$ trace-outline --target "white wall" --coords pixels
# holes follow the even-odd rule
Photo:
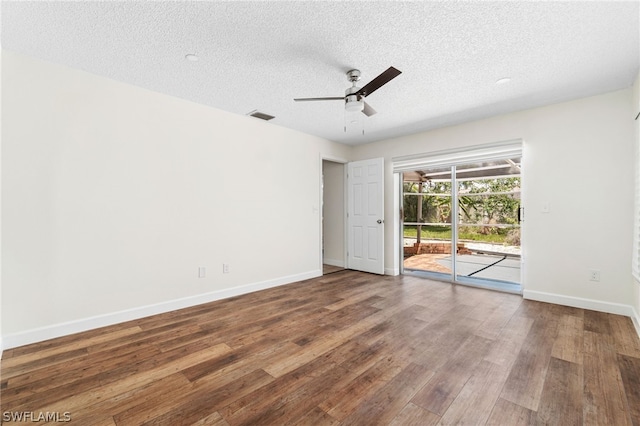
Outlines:
[[[2,261],[2,257],[1,253],[2,248],[0,243],[0,360],[2,357],[3,350],[2,327]],[[0,225],[2,223],[1,211],[1,207],[2,167],[1,155],[2,149],[2,140],[1,136],[2,122],[2,102],[0,101]],[[0,81],[2,74],[2,59],[3,53],[0,48]],[[2,86],[0,83],[0,100],[2,100]],[[2,241],[2,227],[0,226],[0,241]]]
[[[524,140],[523,202],[525,207],[525,220],[523,224],[524,278],[525,297],[535,298],[611,311],[629,312],[633,293],[630,277],[631,235],[633,202],[631,184],[633,177],[633,123],[629,118],[632,90],[628,89],[602,95],[496,117],[408,136],[355,147],[353,160],[377,157],[385,157],[386,175],[385,217],[393,216],[393,180],[391,165],[391,157],[520,138]],[[588,281],[590,268],[601,270],[601,283]],[[386,226],[386,242],[393,241],[394,226]],[[386,245],[385,259],[393,259],[393,247],[390,243]],[[542,213],[542,204],[550,202],[551,213]],[[390,270],[396,266],[388,263],[385,267]]]
[[[634,290],[633,301],[633,305],[635,312],[635,323],[639,336],[640,334],[640,282],[634,279],[633,290]],[[631,115],[635,118],[640,112],[640,72],[639,72],[632,89],[633,91],[633,97]],[[635,161],[636,173],[640,173],[640,117],[636,120],[634,120],[634,127],[635,131],[634,138],[636,154],[635,155],[636,163]]]
[[[344,178],[345,168],[344,164],[331,161],[323,161],[324,190],[323,207],[324,263],[335,266],[345,267],[345,254],[344,250],[345,242],[345,232],[344,228],[345,210],[344,200],[345,194],[344,190],[345,186]]]
[[[350,148],[252,118],[235,115],[54,64],[44,62],[4,50],[2,65],[2,222],[2,334],[8,347],[143,315],[319,275],[320,156],[349,157]],[[200,265],[207,268],[207,278],[197,278]],[[230,264],[230,274],[222,274],[222,263]]]

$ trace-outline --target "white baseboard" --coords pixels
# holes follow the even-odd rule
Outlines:
[[[85,331],[176,310],[257,291],[321,276],[322,272],[318,270],[274,279],[211,292],[130,309],[47,326],[7,335],[0,338],[0,350],[12,348]]]
[[[400,272],[398,268],[385,268],[384,271],[385,275],[395,276],[400,275]]]
[[[340,260],[324,258],[322,263],[328,265],[333,266],[345,268],[345,264],[344,260]]]
[[[550,293],[527,290],[523,290],[523,298],[526,299],[585,309],[627,316],[631,319],[640,338],[640,317],[633,307],[634,306],[609,302],[605,302],[596,300],[568,296]]]

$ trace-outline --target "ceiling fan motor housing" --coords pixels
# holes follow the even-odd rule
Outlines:
[[[356,94],[360,89],[355,85],[345,90],[345,109],[350,112],[359,112],[363,111],[364,107],[364,97]]]

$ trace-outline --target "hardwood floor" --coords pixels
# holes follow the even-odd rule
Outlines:
[[[345,270],[345,268],[331,265],[323,264],[323,275],[327,275],[333,273],[343,271]]]
[[[640,343],[629,318],[614,315],[523,300],[518,296],[429,281],[415,277],[382,277],[348,270],[311,280],[5,351],[2,359],[0,389],[3,418],[19,412],[70,414],[71,424],[84,425],[283,425],[423,425],[438,424],[491,425],[546,424],[569,425],[640,425]]]

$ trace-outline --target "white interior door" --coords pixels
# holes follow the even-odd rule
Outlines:
[[[348,268],[361,271],[379,274],[384,274],[384,174],[384,158],[372,159],[348,163],[347,186],[347,256]]]

